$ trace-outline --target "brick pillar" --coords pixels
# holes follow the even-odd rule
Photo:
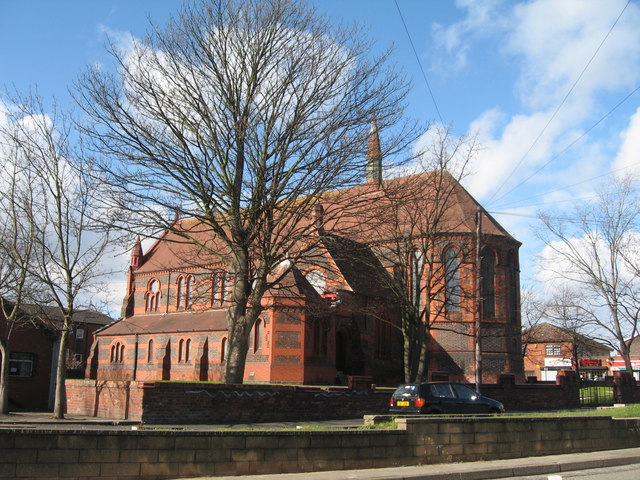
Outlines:
[[[581,406],[580,401],[580,395],[579,391],[580,385],[580,380],[576,372],[571,370],[561,370],[556,378],[556,383],[562,387],[562,393],[564,397],[565,408],[578,408]]]
[[[613,378],[614,392],[614,398],[616,403],[633,403],[634,399],[634,391],[636,386],[636,382],[633,376],[627,372],[616,371]]]

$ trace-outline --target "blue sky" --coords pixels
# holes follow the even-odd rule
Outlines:
[[[465,184],[472,194],[522,243],[521,257],[523,285],[534,275],[534,257],[543,250],[533,234],[537,209],[570,208],[579,199],[592,197],[598,185],[618,175],[635,172],[640,164],[640,88],[640,1],[636,0],[533,0],[525,2],[506,0],[396,0],[363,0],[317,0],[312,3],[338,23],[361,23],[379,50],[395,44],[394,64],[405,71],[413,85],[407,114],[423,122],[445,122],[456,133],[476,133],[483,148]],[[0,0],[0,85],[24,91],[35,86],[44,97],[56,96],[61,103],[69,102],[68,89],[89,63],[110,63],[104,48],[107,33],[116,36],[126,31],[140,38],[147,28],[147,13],[160,25],[180,6],[179,0],[49,0]],[[114,305],[120,304],[123,279],[114,281]],[[414,53],[397,8],[401,11],[418,57]],[[419,66],[424,70],[433,96],[429,92]]]

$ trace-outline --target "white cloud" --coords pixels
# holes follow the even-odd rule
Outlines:
[[[635,113],[630,119],[629,127],[620,134],[621,146],[617,155],[613,163],[613,168],[615,173],[622,176],[637,172],[640,161],[640,108],[638,108]]]
[[[571,95],[585,100],[600,90],[608,90],[635,85],[640,77],[640,31],[637,27],[640,13],[635,5],[630,5],[598,51],[599,46],[609,31],[627,0],[602,2],[598,0],[538,0],[519,4],[515,7],[513,29],[509,36],[507,50],[522,60],[522,71],[519,94],[523,103],[533,108],[549,108],[558,104],[564,97],[592,57],[594,57]]]

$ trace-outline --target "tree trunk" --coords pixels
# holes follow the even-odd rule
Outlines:
[[[1,358],[0,373],[0,414],[5,415],[9,413],[8,392],[9,393],[8,383],[9,379],[9,365],[8,350],[2,341],[0,343],[0,354]]]
[[[64,327],[60,334],[60,341],[58,353],[58,364],[56,374],[56,382],[54,398],[54,418],[63,420],[65,411],[65,390],[66,368],[66,358],[68,338],[68,328],[69,322],[65,317]]]

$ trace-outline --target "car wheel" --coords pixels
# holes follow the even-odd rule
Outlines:
[[[502,412],[497,408],[491,408],[489,411],[490,414],[499,414]]]

